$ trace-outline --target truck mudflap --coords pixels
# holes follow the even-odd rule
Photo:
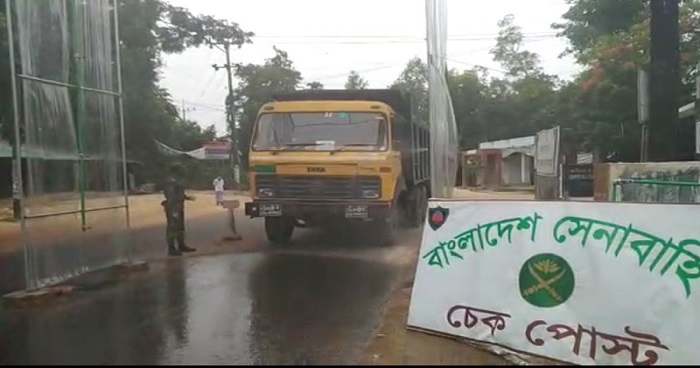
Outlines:
[[[245,214],[251,218],[264,217],[276,217],[287,216],[299,218],[322,216],[343,217],[347,219],[360,219],[364,220],[381,219],[385,218],[389,215],[391,207],[390,202],[326,202],[318,203],[282,201],[278,202],[270,201],[254,201],[245,203]]]

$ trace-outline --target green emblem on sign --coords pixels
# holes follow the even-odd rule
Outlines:
[[[561,257],[554,254],[547,253],[533,256],[524,263],[519,274],[519,286],[522,297],[529,303],[537,307],[548,308],[560,305],[567,301],[573,293],[575,282],[573,271],[569,264]]]

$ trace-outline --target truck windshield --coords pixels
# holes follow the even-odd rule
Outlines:
[[[259,151],[270,150],[299,150],[311,148],[315,150],[342,150],[347,151],[360,150],[364,151],[385,150],[387,146],[386,139],[386,120],[384,114],[372,112],[319,112],[315,113],[267,113],[260,116],[253,142],[253,150]]]

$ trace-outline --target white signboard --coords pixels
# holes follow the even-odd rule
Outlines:
[[[559,126],[551,129],[538,132],[536,136],[535,167],[538,175],[551,176],[556,176],[558,171],[560,130]]]
[[[424,231],[408,319],[409,326],[446,334],[460,336],[570,363],[606,365],[655,364],[700,364],[697,334],[700,329],[700,228],[697,224],[700,209],[698,205],[616,203],[505,201],[431,201],[428,217]]]

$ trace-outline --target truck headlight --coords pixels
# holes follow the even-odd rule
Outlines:
[[[273,189],[265,188],[261,188],[259,189],[258,190],[258,196],[261,197],[273,197],[274,195],[274,191]]]
[[[374,199],[379,198],[379,194],[378,190],[370,189],[368,190],[363,190],[362,192],[362,196],[363,198]]]

